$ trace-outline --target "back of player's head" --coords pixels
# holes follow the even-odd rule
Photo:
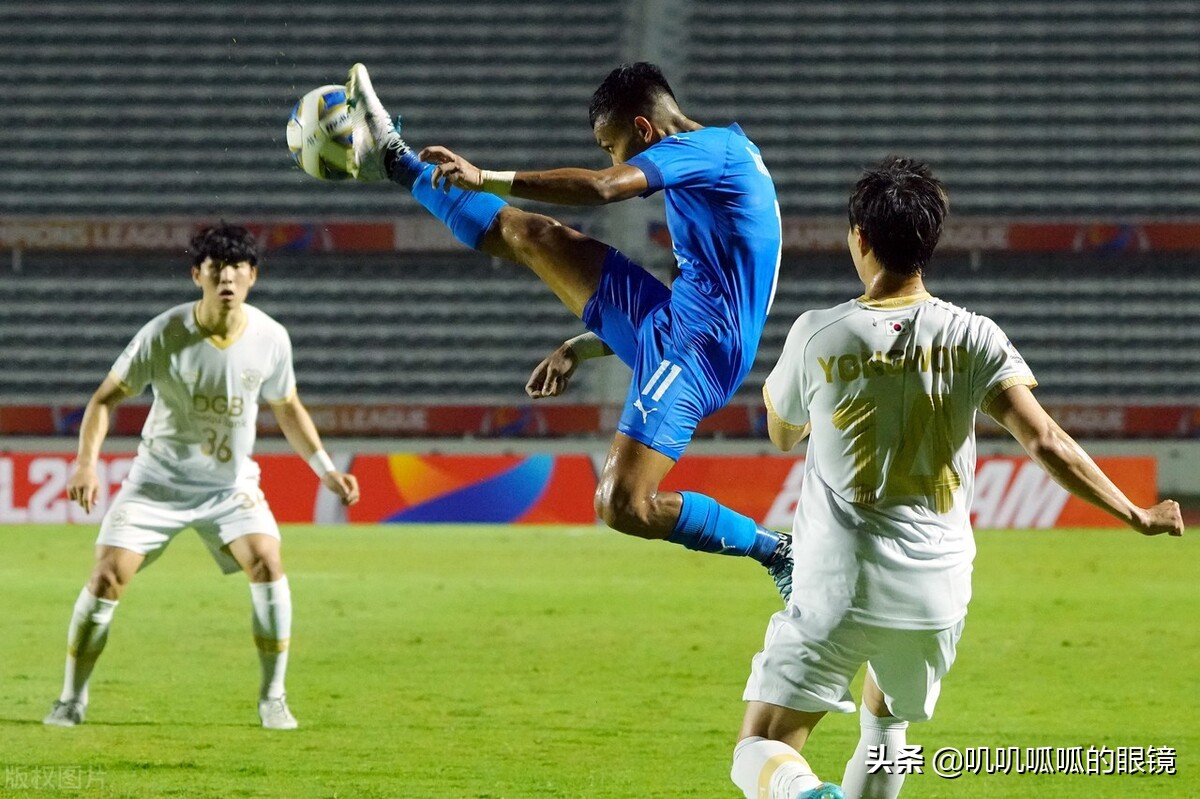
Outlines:
[[[222,221],[218,224],[203,228],[192,237],[189,247],[193,266],[200,266],[208,257],[217,263],[235,264],[246,261],[252,266],[258,266],[259,254],[257,239],[245,228]]]
[[[619,65],[607,75],[593,94],[589,108],[589,121],[593,127],[600,121],[629,121],[638,116],[646,116],[661,98],[666,97],[674,100],[674,94],[660,68],[647,62]]]
[[[920,273],[928,263],[939,240],[949,208],[948,199],[943,185],[931,172],[927,164],[911,159],[890,156],[877,166],[866,170],[856,185],[848,203],[849,220],[852,227],[857,227],[881,266],[886,270],[908,275]]]

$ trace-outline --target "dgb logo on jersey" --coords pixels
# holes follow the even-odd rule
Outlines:
[[[244,411],[245,405],[243,397],[239,396],[227,397],[223,395],[211,395],[195,394],[192,399],[193,411],[197,413],[211,413],[233,417],[241,416]]]

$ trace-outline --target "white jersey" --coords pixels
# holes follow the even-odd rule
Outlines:
[[[250,305],[243,305],[246,322],[241,334],[231,340],[219,340],[201,329],[195,317],[197,303],[186,303],[168,310],[143,326],[111,368],[127,393],[137,395],[149,384],[155,395],[129,479],[136,483],[166,483],[177,487],[220,488],[259,478],[259,469],[252,459],[260,397],[274,404],[289,400],[295,389],[290,338],[285,328],[266,314]]]
[[[937,629],[954,625],[965,616],[975,547],[970,522],[976,455],[974,414],[1011,385],[1037,385],[1025,362],[994,321],[924,294],[884,301],[861,299],[801,315],[791,330],[778,363],[765,382],[764,395],[773,412],[787,425],[811,424],[802,492],[794,523],[796,575],[793,600],[803,608],[852,617],[870,624],[909,629]]]

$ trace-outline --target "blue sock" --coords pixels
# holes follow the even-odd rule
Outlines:
[[[422,163],[412,150],[406,150],[387,160],[388,175],[393,181],[409,187],[414,197],[437,218],[447,225],[456,238],[471,249],[477,249],[498,213],[508,204],[494,195],[451,187],[448,192],[433,186],[431,177],[435,165]]]
[[[720,504],[710,497],[694,492],[680,492],[683,500],[680,516],[671,535],[666,539],[694,550],[736,556],[749,556],[763,564],[774,554],[780,538],[775,532],[761,527],[751,519]]]
[[[427,165],[418,158],[417,153],[410,148],[406,148],[400,151],[389,150],[385,153],[384,162],[389,179],[410,189]]]

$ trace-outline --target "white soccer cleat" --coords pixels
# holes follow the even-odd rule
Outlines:
[[[400,154],[409,149],[399,133],[399,119],[395,124],[375,93],[366,66],[357,62],[350,70],[346,86],[353,126],[352,139],[353,157],[348,165],[351,175],[361,181],[388,180],[385,157],[389,150]]]
[[[79,725],[83,723],[86,711],[86,705],[78,701],[64,702],[60,700],[55,700],[51,711],[43,720],[43,724],[50,726],[71,727]]]
[[[298,722],[287,706],[285,695],[277,698],[272,698],[258,701],[258,710],[263,728],[277,730],[290,730],[298,728]]]

